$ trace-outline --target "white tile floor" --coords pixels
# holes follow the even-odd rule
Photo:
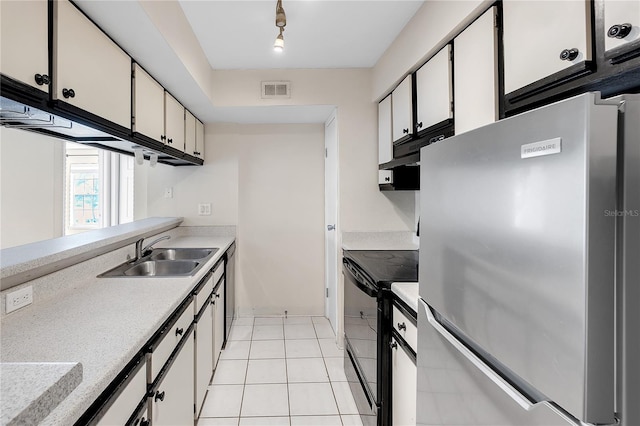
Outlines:
[[[327,319],[320,317],[258,318],[238,318],[234,323],[226,348],[222,353],[200,415],[198,426],[257,426],[264,425],[287,426],[362,426],[343,368],[343,352],[335,345],[335,335]]]

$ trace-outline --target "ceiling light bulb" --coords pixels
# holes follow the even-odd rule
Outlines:
[[[281,31],[279,35],[277,37],[274,44],[274,50],[277,52],[282,52],[284,49],[284,41],[282,32],[282,28]]]

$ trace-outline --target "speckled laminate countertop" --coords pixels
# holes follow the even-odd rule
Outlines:
[[[83,380],[43,421],[41,425],[72,425],[152,336],[157,329],[179,305],[203,276],[222,257],[226,250],[234,242],[234,237],[194,236],[177,236],[156,247],[220,247],[219,251],[193,277],[159,278],[101,278],[85,277],[75,288],[62,292],[39,304],[35,304],[10,314],[2,319],[2,333],[0,337],[0,358],[5,362],[80,362],[83,367]],[[106,264],[96,275],[118,265]]]

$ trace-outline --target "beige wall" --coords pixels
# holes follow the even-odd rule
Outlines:
[[[237,260],[236,296],[240,315],[283,314],[286,309],[290,315],[303,314],[322,315],[324,308],[324,126],[320,124],[290,125],[255,125],[213,124],[206,127],[206,161],[203,167],[172,167],[159,165],[152,170],[147,163],[140,167],[147,175],[148,215],[153,216],[185,216],[184,225],[237,225]],[[197,216],[197,203],[207,202],[212,204],[212,216]],[[174,198],[170,199],[163,198],[164,188],[172,186]]]
[[[425,2],[377,62],[373,69],[372,92],[372,99],[378,101],[387,94],[409,73],[414,71],[430,57],[437,52],[443,43],[451,39],[491,5],[494,1],[480,0],[431,0]]]
[[[2,127],[0,131],[0,248],[10,247],[62,236],[63,229],[64,149],[64,141],[30,132]]]

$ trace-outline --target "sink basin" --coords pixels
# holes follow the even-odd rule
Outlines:
[[[216,253],[219,250],[216,248],[212,249],[194,248],[160,248],[158,249],[153,249],[150,259],[155,260],[170,260],[174,261],[179,260],[197,260],[205,258],[212,254]]]
[[[105,277],[114,278],[155,277],[181,277],[192,276],[200,269],[218,252],[219,248],[157,248],[148,253],[139,260],[126,262],[97,276],[99,278]]]
[[[158,261],[148,260],[137,264],[125,270],[124,273],[127,276],[165,276],[188,275],[200,264],[198,262],[190,260],[164,261]]]

